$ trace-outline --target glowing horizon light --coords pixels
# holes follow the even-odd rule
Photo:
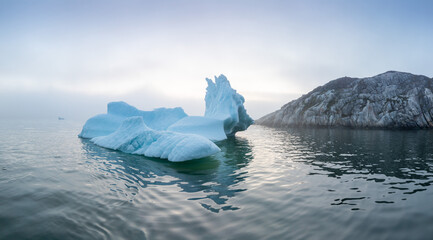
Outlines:
[[[25,94],[30,98],[46,94],[64,95],[75,94],[77,98],[86,97],[102,100],[117,98],[126,98],[138,102],[145,102],[149,106],[173,105],[180,100],[193,102],[204,97],[202,93],[206,87],[205,78],[211,78],[215,75],[225,74],[235,89],[246,96],[246,104],[254,116],[273,111],[294,98],[330,81],[344,76],[361,77],[371,76],[391,70],[403,71],[433,77],[433,71],[429,58],[433,53],[433,31],[431,27],[433,16],[429,11],[433,6],[433,2],[424,1],[414,4],[407,1],[379,2],[374,1],[325,3],[321,1],[254,2],[244,1],[192,2],[184,3],[176,1],[156,2],[140,1],[136,2],[94,1],[83,4],[59,1],[55,2],[42,0],[25,2],[7,1],[0,2],[0,96],[2,101],[10,103],[0,110],[11,115],[18,107],[9,106],[16,102],[13,96]],[[196,108],[198,104],[191,104],[190,109]]]

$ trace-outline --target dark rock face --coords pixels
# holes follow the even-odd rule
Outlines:
[[[391,71],[368,78],[352,78],[346,77],[334,80],[317,88],[305,95],[284,105],[281,109],[256,120],[256,124],[274,127],[305,126],[334,126],[362,128],[433,128],[433,79],[423,76],[400,72]]]

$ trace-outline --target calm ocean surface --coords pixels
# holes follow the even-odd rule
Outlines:
[[[57,121],[0,121],[0,239],[433,239],[433,131],[399,131],[332,129],[302,129],[279,130],[252,125],[246,132],[238,133],[235,138],[218,143],[222,152],[213,157],[181,163],[176,163],[104,149],[77,137],[83,122]]]

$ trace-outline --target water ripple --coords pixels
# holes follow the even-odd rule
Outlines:
[[[430,224],[433,220],[433,187],[433,131],[379,131],[342,129],[301,129],[279,130],[255,126],[233,138],[217,143],[222,151],[214,156],[183,163],[176,163],[104,149],[75,136],[83,123],[53,122],[32,122],[0,123],[0,239],[183,239],[196,239],[202,236],[213,239],[422,239],[433,234]]]

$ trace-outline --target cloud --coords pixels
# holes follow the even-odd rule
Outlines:
[[[161,2],[131,1],[127,3],[115,1],[26,1],[20,2],[0,2],[0,95],[4,101],[13,103],[19,95],[20,108],[25,109],[25,102],[37,102],[40,107],[58,99],[65,99],[63,104],[78,109],[74,114],[80,114],[79,108],[86,106],[80,100],[100,102],[104,106],[108,100],[128,99],[144,108],[187,102],[184,108],[192,113],[201,112],[206,85],[204,78],[225,73],[235,89],[245,95],[249,112],[255,117],[277,109],[289,100],[331,80],[344,76],[371,76],[391,69],[433,76],[429,57],[433,52],[433,30],[428,24],[432,22],[432,16],[428,10],[431,3],[413,4],[403,1],[382,2],[366,1],[351,3],[336,1],[326,4],[319,1],[214,1],[167,1]],[[54,115],[62,109],[51,106]],[[77,103],[72,105],[75,96]]]

